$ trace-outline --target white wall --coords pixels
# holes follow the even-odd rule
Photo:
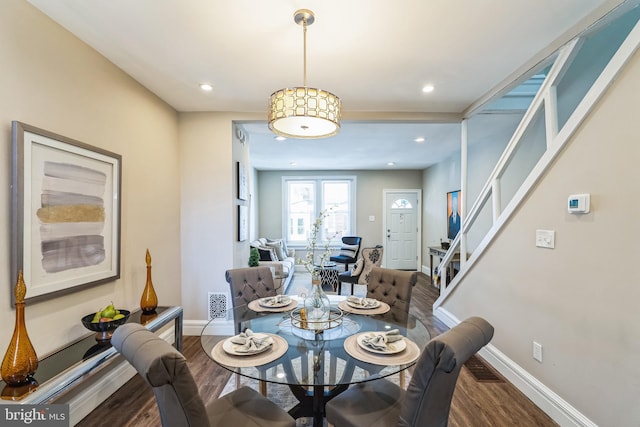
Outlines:
[[[234,261],[245,246],[248,260],[248,242],[237,242],[237,203],[235,182],[236,160],[246,159],[245,150],[239,147],[236,152],[233,145],[240,143],[233,135],[233,120],[254,119],[252,114],[226,113],[179,113],[180,162],[181,166],[181,209],[182,289],[182,299],[186,327],[193,323],[194,329],[185,328],[187,333],[199,333],[198,325],[208,319],[208,292],[227,292],[229,288],[225,280],[225,271],[235,266]]]
[[[636,400],[640,392],[640,332],[637,303],[640,298],[640,274],[635,265],[640,226],[633,218],[640,214],[637,183],[640,178],[637,164],[640,157],[640,131],[635,124],[640,106],[640,55],[638,51],[548,173],[533,191],[524,204],[442,306],[461,320],[472,315],[484,315],[495,327],[494,346],[599,426],[640,426],[640,411]],[[591,213],[587,215],[571,215],[566,212],[567,197],[572,193],[591,193]],[[554,250],[535,248],[535,229],[556,230],[556,246]],[[543,364],[532,359],[533,340],[543,344]]]
[[[254,210],[253,207],[254,190],[253,181],[255,175],[250,163],[249,150],[249,142],[245,134],[242,139],[238,138],[234,124],[234,129],[232,143],[232,161],[234,170],[232,176],[232,200],[234,221],[233,224],[234,233],[233,240],[234,255],[233,262],[233,267],[243,267],[248,266],[249,250],[249,244],[251,240],[251,227],[252,223],[251,216]],[[248,196],[247,200],[240,200],[238,197],[238,183],[237,162],[241,163],[246,174],[248,189]],[[239,219],[238,206],[247,206],[248,213],[247,236],[244,241],[239,241]]]
[[[428,271],[429,263],[429,246],[440,246],[440,241],[447,239],[447,192],[461,190],[460,181],[460,153],[458,152],[444,161],[432,166],[424,171],[422,183],[423,192],[422,231],[423,229],[422,244],[422,264],[426,266],[426,271]],[[437,265],[438,261],[434,259],[434,264]]]
[[[474,116],[468,122],[467,199],[467,211],[471,208],[496,164],[521,118],[522,114],[513,114],[482,114]],[[446,192],[461,190],[461,165],[460,152],[458,151],[442,162],[428,168],[424,172],[422,185],[424,192],[423,215],[423,240],[422,244],[424,272],[429,273],[429,246],[440,246],[440,240],[447,240],[447,210]],[[489,203],[488,208],[474,224],[467,238],[468,248],[474,248],[485,235],[492,223],[491,206]],[[434,264],[438,264],[439,260],[435,258]]]
[[[120,308],[137,309],[146,278],[145,251],[148,247],[152,255],[154,284],[161,305],[179,305],[181,258],[178,244],[180,215],[178,176],[177,113],[100,55],[23,0],[3,0],[0,4],[0,64],[0,162],[3,172],[0,176],[0,228],[3,238],[0,247],[0,271],[4,273],[0,282],[0,349],[2,357],[12,335],[15,316],[10,297],[16,278],[10,276],[10,215],[11,121],[16,120],[66,136],[122,155],[122,240],[121,279],[40,302],[26,304],[26,325],[38,356],[42,356],[89,332],[79,323],[82,316],[105,306],[112,300]]]

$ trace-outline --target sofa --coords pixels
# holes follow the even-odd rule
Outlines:
[[[287,249],[286,245],[283,239],[276,239],[260,238],[251,242],[249,247],[258,249],[260,257],[259,265],[264,266],[271,267],[274,275],[274,282],[277,294],[285,294],[293,278],[295,267],[295,251]]]

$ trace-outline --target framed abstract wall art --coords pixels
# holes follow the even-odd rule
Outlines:
[[[120,225],[121,156],[14,120],[12,124],[13,157],[12,167],[12,277],[17,277],[17,272],[22,270],[27,288],[27,299],[33,299],[73,291],[86,286],[114,280],[120,277]]]
[[[238,205],[238,241],[243,241],[247,240],[248,236],[248,206],[242,205]]]
[[[248,187],[247,172],[243,163],[237,161],[237,187],[238,199],[243,200],[248,200]]]
[[[461,219],[460,215],[461,211],[460,206],[460,190],[456,191],[450,192],[447,193],[447,238],[451,240],[455,239],[456,236],[460,230],[461,223]]]

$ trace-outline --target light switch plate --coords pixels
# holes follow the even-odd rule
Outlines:
[[[555,246],[555,231],[551,230],[536,230],[536,247],[549,248],[553,249]]]
[[[376,221],[375,220],[375,216],[374,215],[370,215],[369,217],[369,221],[372,222]]]
[[[542,346],[540,343],[533,341],[533,358],[539,362],[542,363]]]

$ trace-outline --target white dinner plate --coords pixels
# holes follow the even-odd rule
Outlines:
[[[276,304],[267,304],[264,302],[274,297],[264,297],[266,298],[261,298],[259,301],[259,305],[266,308],[279,308],[284,307],[290,304],[292,300],[289,297],[283,298],[281,302]]]
[[[377,300],[369,298],[365,299],[368,301],[375,301],[375,304],[367,306],[363,306],[359,304],[351,302],[347,300],[346,301],[347,305],[354,308],[361,309],[374,309],[380,307],[381,303]]]
[[[233,343],[230,338],[226,339],[223,343],[222,347],[225,352],[231,355],[238,356],[245,356],[257,354],[261,353],[271,348],[274,342],[273,338],[265,334],[258,333],[254,333],[254,337],[259,339],[267,337],[266,341],[268,344],[257,350],[250,352],[239,352],[234,349],[242,345]]]
[[[363,340],[366,336],[374,334],[365,332],[358,335],[356,339],[358,345],[362,348],[370,352],[378,354],[384,354],[388,355],[395,354],[401,352],[405,350],[407,346],[405,340],[403,339],[390,343],[387,343],[387,350],[380,350],[370,347],[363,343]]]

